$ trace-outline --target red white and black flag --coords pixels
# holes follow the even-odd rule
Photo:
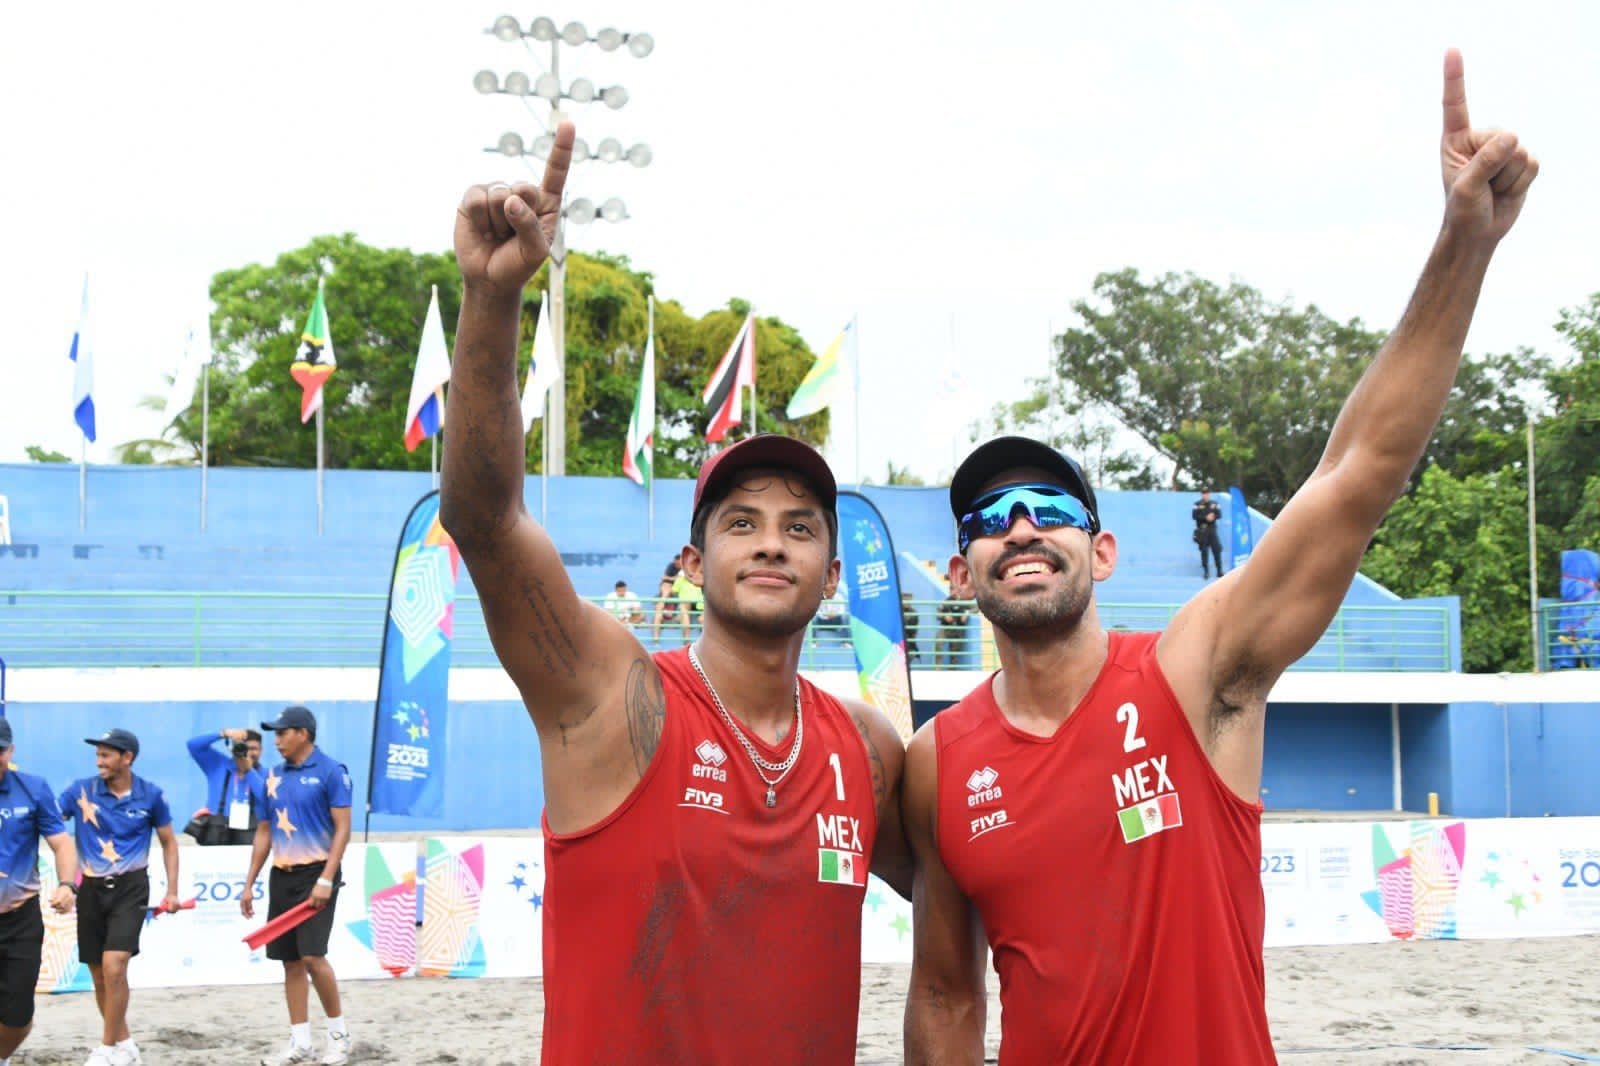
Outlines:
[[[742,422],[742,395],[745,388],[753,389],[755,384],[755,350],[754,319],[752,312],[746,319],[727,352],[716,367],[703,391],[702,398],[714,412],[706,431],[705,438],[710,444],[722,441],[731,427]]]

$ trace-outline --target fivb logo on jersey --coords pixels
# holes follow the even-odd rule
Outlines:
[[[967,803],[970,810],[999,802],[1003,799],[1003,791],[998,782],[999,773],[987,765],[975,770],[965,779],[968,790]],[[969,820],[970,842],[992,831],[1013,825],[1004,809],[987,812],[976,812],[976,816]]]
[[[727,815],[723,795],[715,786],[727,783],[727,770],[723,767],[728,758],[723,748],[714,741],[707,739],[701,741],[694,750],[699,761],[691,764],[690,775],[693,780],[685,789],[682,801],[678,805],[682,807],[710,810]]]

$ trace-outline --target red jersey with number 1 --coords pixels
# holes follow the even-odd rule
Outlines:
[[[1108,660],[1088,693],[1051,737],[1036,737],[1012,727],[993,700],[992,679],[935,718],[938,753],[937,840],[943,862],[981,916],[1002,986],[1001,1066],[1065,1063],[1251,1066],[1276,1062],[1267,1025],[1262,950],[1266,909],[1260,878],[1260,806],[1241,799],[1217,776],[1155,660],[1156,634],[1110,634]]]
[[[876,829],[875,799],[866,746],[849,714],[839,702],[802,679],[803,742],[797,760],[776,789],[776,806],[765,805],[767,786],[715,707],[683,648],[654,656],[665,694],[666,712],[659,745],[640,782],[612,815],[586,831],[555,835],[545,823],[547,869],[543,929],[545,1009],[543,1063],[579,1066],[643,1063],[845,1065],[855,1060],[861,966],[861,912]],[[788,753],[750,737],[765,760],[781,763]]]

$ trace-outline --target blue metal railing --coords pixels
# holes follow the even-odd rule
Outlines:
[[[208,592],[80,592],[0,590],[0,645],[7,648],[13,667],[143,666],[376,666],[387,600],[384,595]],[[1453,626],[1447,608],[1433,604],[1343,607],[1320,641],[1293,669],[1328,671],[1447,671],[1452,669]],[[912,666],[917,670],[994,668],[992,643],[975,611],[958,627],[937,624],[942,600],[912,602],[918,622]],[[854,670],[848,620],[820,618],[812,623],[802,654],[803,670]],[[667,615],[673,604],[643,598],[631,626],[649,649],[675,647],[697,635],[697,615]],[[476,597],[461,596],[455,605],[453,663],[464,668],[497,666]],[[1182,605],[1101,603],[1100,619],[1108,628],[1140,631],[1164,628]]]
[[[1579,603],[1543,602],[1539,608],[1538,668],[1542,670],[1600,669],[1600,601]]]

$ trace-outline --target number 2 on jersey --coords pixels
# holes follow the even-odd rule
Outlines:
[[[833,751],[829,756],[829,763],[834,772],[836,787],[836,799],[842,803],[846,798],[841,765],[838,753]]]
[[[1138,735],[1138,721],[1139,713],[1135,704],[1128,702],[1121,705],[1116,712],[1116,721],[1126,723],[1124,742],[1124,753],[1130,753],[1146,746],[1146,740]]]

